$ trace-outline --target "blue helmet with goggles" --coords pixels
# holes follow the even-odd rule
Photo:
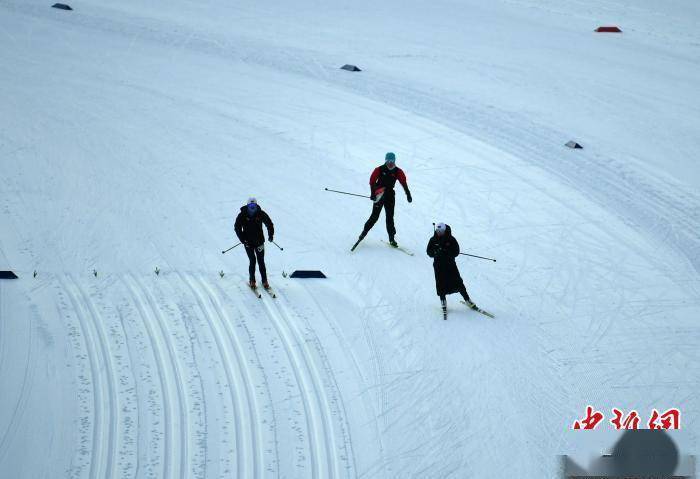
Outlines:
[[[250,216],[252,216],[256,213],[258,209],[257,200],[253,197],[252,197],[248,199],[247,207],[247,211]]]

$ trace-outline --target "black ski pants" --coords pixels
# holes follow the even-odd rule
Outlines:
[[[371,215],[364,226],[363,233],[363,237],[367,234],[377,221],[380,215],[382,208],[384,208],[385,214],[387,232],[390,239],[393,239],[396,233],[394,222],[395,195],[393,190],[388,190],[378,202],[374,203]]]
[[[466,290],[466,288],[464,284],[463,284],[458,292],[462,295],[463,299],[467,302],[471,302],[470,298]],[[446,295],[441,295],[440,298],[443,303],[446,299]]]
[[[248,255],[249,261],[249,279],[253,281],[255,280],[256,258],[259,266],[262,282],[267,282],[266,269],[264,261],[264,244],[257,247],[245,247],[246,254]]]

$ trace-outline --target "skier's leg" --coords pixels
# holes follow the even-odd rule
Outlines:
[[[389,241],[392,242],[394,241],[394,237],[396,233],[394,221],[395,195],[392,195],[387,197],[384,204],[386,225],[387,231],[389,237]]]
[[[246,247],[245,249],[247,256],[248,254],[249,262],[249,278],[250,282],[255,282],[255,268],[256,262],[255,255],[254,251],[255,249],[251,247],[251,248]]]
[[[470,298],[466,290],[466,288],[464,284],[463,283],[459,291],[468,307],[472,309],[478,309],[476,305]]]
[[[467,292],[466,288],[464,284],[462,284],[460,289],[459,291],[465,301],[465,302],[469,303],[473,303],[472,302]]]
[[[360,236],[362,239],[374,225],[378,219],[381,212],[382,207],[384,203],[383,199],[378,202],[374,203],[371,215],[365,224],[362,232]]]
[[[256,247],[255,252],[257,259],[258,265],[260,272],[263,284],[267,283],[266,266],[264,260],[264,247],[262,250],[258,250]]]

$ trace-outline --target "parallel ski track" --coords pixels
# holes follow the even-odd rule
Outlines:
[[[133,354],[132,347],[137,346],[146,347],[142,342],[138,342],[131,343],[125,318],[117,305],[117,315],[119,319],[119,324],[123,334],[124,341],[123,348],[125,349],[129,367],[128,366],[129,381],[131,385],[126,391],[131,396],[126,402],[124,409],[124,419],[123,423],[124,439],[124,445],[125,449],[130,448],[132,449],[123,456],[130,456],[132,462],[127,461],[122,472],[122,476],[125,477],[129,474],[133,477],[139,477],[140,463],[139,436],[140,421],[139,406],[140,402],[138,382],[140,378],[135,374],[134,367],[140,357]],[[152,379],[143,379],[144,383],[148,382],[151,387],[154,384]],[[119,381],[124,385],[122,376]]]
[[[244,302],[240,301],[236,302],[234,297],[230,296],[221,286],[217,284],[217,288],[221,296],[235,302],[235,308],[241,316],[241,326],[246,332],[250,341],[253,345],[252,350],[254,356],[255,364],[263,378],[263,385],[265,389],[265,393],[269,402],[268,406],[272,420],[269,429],[272,435],[272,440],[274,447],[274,460],[273,464],[276,472],[276,477],[280,478],[280,466],[277,417],[274,406],[272,403],[272,394],[266,370],[263,366],[257,350],[254,344],[255,339],[244,319],[245,317],[254,318],[254,315]],[[238,290],[242,297],[249,293],[239,286]],[[269,466],[266,471],[274,472]],[[246,285],[245,289],[249,288]]]
[[[367,388],[366,379],[362,373],[362,369],[352,347],[334,318],[326,312],[326,308],[321,303],[315,296],[308,285],[303,286],[316,307],[319,311],[342,345],[344,352],[351,358],[357,376],[361,381],[364,388]],[[384,464],[384,447],[382,443],[381,436],[376,418],[377,416],[373,406],[363,395],[363,402],[367,411],[373,419],[372,423],[373,429],[379,448],[381,463]],[[357,467],[355,453],[354,453],[350,427],[347,421],[348,416],[342,398],[339,393],[339,400],[342,410],[348,437],[349,454],[352,459],[353,472],[357,475]],[[333,381],[336,389],[339,390],[335,376],[331,375]]]
[[[260,427],[261,421],[260,408],[256,401],[255,392],[255,385],[248,367],[248,363],[243,355],[244,348],[243,342],[236,333],[233,323],[217,295],[209,284],[201,278],[197,278],[199,282],[208,296],[211,303],[214,307],[216,313],[228,336],[230,344],[236,356],[238,368],[244,383],[244,389],[246,397],[248,413],[250,420],[250,429],[249,433],[252,441],[254,462],[253,475],[254,478],[261,477],[263,472],[264,457],[263,456],[264,449]]]
[[[309,432],[309,441],[312,470],[312,477],[321,478],[340,477],[339,467],[341,460],[338,454],[335,437],[332,428],[332,408],[325,391],[322,377],[308,348],[306,340],[285,308],[281,307],[280,298],[274,299],[267,297],[263,297],[262,301],[287,351],[303,400]]]
[[[131,274],[127,274],[122,279],[128,290],[141,317],[150,341],[155,360],[161,387],[163,406],[163,426],[164,432],[163,463],[163,478],[189,478],[188,465],[188,446],[189,434],[186,395],[183,387],[184,381],[180,371],[179,364],[165,321],[148,290]],[[179,429],[179,436],[176,440],[176,431],[177,427],[173,417],[174,407],[170,402],[176,398],[177,402]],[[163,357],[163,351],[168,355],[167,362]],[[156,323],[158,330],[153,328]]]
[[[347,460],[346,475],[356,475],[357,471],[350,427],[347,420],[348,416],[338,384],[327,354],[318,336],[309,322],[304,316],[304,322],[310,335],[312,335],[314,344],[322,360],[329,386],[334,391],[331,404],[335,404],[336,406],[340,424],[340,432],[343,438],[343,449]],[[319,311],[326,321],[326,322],[340,341],[345,340],[339,334],[338,330],[315,298],[309,295],[316,305]],[[277,297],[286,303],[291,304],[284,293],[278,293]],[[344,342],[345,350],[350,351],[346,342]],[[354,355],[350,353],[356,366]]]
[[[67,474],[70,478],[79,478],[84,477],[83,471],[89,467],[92,458],[90,448],[94,442],[92,435],[94,427],[93,421],[95,396],[94,385],[92,381],[92,369],[93,361],[86,344],[86,337],[77,315],[73,312],[71,300],[63,281],[60,277],[56,277],[56,287],[58,298],[59,310],[67,331],[66,335],[72,349],[75,372],[76,389],[78,406],[78,428],[76,441],[78,442],[77,450],[72,455]]]
[[[240,352],[230,336],[225,324],[226,322],[221,312],[209,296],[209,302],[204,298],[209,295],[195,284],[196,280],[193,275],[177,272],[179,276],[192,292],[212,332],[215,342],[227,380],[227,387],[234,414],[236,452],[237,456],[236,469],[236,477],[244,478],[251,477],[258,477],[260,470],[258,455],[255,451],[259,436],[255,423],[257,417],[254,413],[254,408],[251,404],[249,385],[244,373],[245,363],[241,361]],[[246,400],[247,404],[243,405],[243,398],[238,395],[236,391],[245,391]],[[236,352],[231,353],[230,349],[226,347],[227,341]],[[237,375],[233,370],[232,365],[237,366],[239,372]],[[249,431],[249,437],[244,437],[243,429]],[[232,359],[232,354],[236,354],[236,359]],[[218,321],[214,318],[218,316]],[[220,323],[224,323],[223,328]]]
[[[68,296],[79,321],[84,337],[91,369],[94,402],[93,409],[94,416],[92,449],[89,478],[107,478],[118,477],[115,469],[117,462],[116,457],[118,450],[116,445],[119,409],[115,382],[113,359],[110,353],[108,342],[104,329],[103,320],[80,285],[71,275],[67,274],[62,285]],[[102,373],[102,367],[105,371],[104,377]]]
[[[189,477],[188,467],[190,463],[190,446],[189,442],[191,437],[188,418],[188,395],[184,388],[185,380],[185,376],[182,371],[179,357],[172,340],[173,334],[170,329],[167,321],[157,304],[157,302],[150,290],[144,286],[142,282],[134,276],[132,277],[143,293],[160,327],[161,333],[166,343],[171,366],[175,376],[175,382],[177,394],[179,412],[180,472],[181,477]]]
[[[28,326],[28,346],[23,377],[19,395],[12,414],[10,422],[4,432],[0,441],[0,463],[7,454],[10,442],[15,435],[19,427],[20,421],[25,411],[32,388],[35,371],[35,365],[32,357],[33,349],[33,341],[34,329],[33,318],[31,315]],[[0,324],[4,323],[7,318],[5,312],[3,287],[0,284]],[[0,334],[4,334],[5,330],[0,328]]]

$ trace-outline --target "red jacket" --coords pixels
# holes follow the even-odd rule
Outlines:
[[[390,169],[385,165],[381,165],[373,170],[369,182],[371,190],[371,194],[373,195],[381,188],[385,188],[393,191],[396,181],[398,180],[404,189],[405,192],[408,196],[410,193],[407,184],[406,176],[402,169],[397,167]]]

